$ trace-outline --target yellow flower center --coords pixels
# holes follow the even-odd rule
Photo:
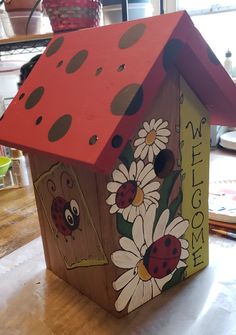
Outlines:
[[[143,190],[138,187],[137,186],[136,194],[133,201],[132,200],[132,205],[137,207],[140,206],[143,202],[144,198],[144,194]]]
[[[151,279],[151,275],[148,272],[144,265],[143,260],[140,260],[137,265],[137,269],[138,273],[139,276],[142,281],[147,281]]]
[[[147,135],[145,140],[147,145],[151,145],[155,142],[156,136],[156,132],[154,129],[150,131]]]

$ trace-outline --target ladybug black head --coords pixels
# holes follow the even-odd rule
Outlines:
[[[64,222],[67,227],[72,231],[78,228],[79,226],[80,217],[79,216],[79,207],[77,202],[74,199],[66,203],[64,207]]]

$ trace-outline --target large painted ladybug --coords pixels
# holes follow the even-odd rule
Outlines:
[[[175,236],[169,235],[165,235],[153,243],[152,243],[146,251],[143,261],[145,267],[149,273],[152,277],[160,279],[168,275],[173,272],[177,265],[180,259],[181,251],[181,244],[179,240]]]
[[[74,199],[68,202],[63,198],[59,196],[53,200],[51,208],[51,216],[54,224],[58,232],[59,232],[66,237],[66,236],[70,236],[73,238],[72,232],[77,229],[79,228],[80,217],[79,214],[79,207],[77,203]]]
[[[77,229],[82,230],[79,228],[80,222],[80,213],[79,206],[76,200],[72,199],[69,201],[65,199],[64,192],[69,189],[73,189],[74,185],[74,180],[67,171],[63,171],[60,176],[60,184],[63,196],[56,196],[57,188],[58,185],[50,178],[47,182],[47,187],[49,192],[53,198],[51,206],[51,215],[52,221],[56,229],[56,235],[58,238],[58,232],[64,236],[66,243],[67,241],[66,237],[70,236],[74,240],[73,232]]]

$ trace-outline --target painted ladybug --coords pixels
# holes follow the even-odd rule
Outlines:
[[[143,261],[145,267],[149,273],[152,277],[160,279],[164,277],[173,272],[177,265],[179,261],[181,253],[181,244],[179,240],[175,236],[169,235],[164,235],[163,237],[152,243],[146,251]]]
[[[75,230],[79,228],[80,217],[79,214],[79,207],[77,203],[74,199],[68,202],[63,198],[59,196],[55,198],[54,197],[51,208],[51,216],[54,224],[56,228],[64,237],[69,236],[73,238],[72,233]]]
[[[134,181],[127,181],[127,182],[121,185],[117,192],[116,197],[116,203],[119,208],[124,208],[128,207],[132,203],[135,198],[137,191],[137,183]]]

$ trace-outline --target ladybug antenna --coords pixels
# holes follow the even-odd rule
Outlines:
[[[68,188],[72,189],[74,185],[74,181],[70,174],[66,171],[64,171],[61,173],[60,180],[61,186],[63,193],[66,188]]]
[[[56,185],[52,179],[49,179],[47,182],[47,187],[48,191],[52,196],[53,198],[56,191]]]

